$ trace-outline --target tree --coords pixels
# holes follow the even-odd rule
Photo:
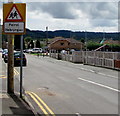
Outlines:
[[[34,48],[34,44],[32,39],[28,44],[28,50],[30,48]]]
[[[83,38],[82,38],[79,40],[83,43],[85,43],[85,39]]]
[[[25,37],[24,39],[26,48],[30,48],[29,45],[29,44],[32,39],[31,37]]]
[[[40,41],[38,39],[36,42],[36,48],[40,48],[41,46],[40,45]]]

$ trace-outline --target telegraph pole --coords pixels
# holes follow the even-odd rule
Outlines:
[[[8,38],[8,71],[7,78],[8,76],[7,80],[8,78],[7,85],[7,92],[10,94],[14,93],[14,53],[13,55],[14,47],[14,35],[9,35],[7,36]],[[13,0],[8,0],[8,3],[13,3]]]
[[[13,52],[14,48],[14,35],[9,35],[7,36],[8,38],[8,73],[7,78],[8,76],[7,80],[8,78],[7,85],[7,91],[9,94],[14,93],[14,56]]]
[[[46,47],[48,43],[48,25],[46,28]]]

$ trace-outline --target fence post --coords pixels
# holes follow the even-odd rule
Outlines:
[[[113,68],[115,68],[114,63],[115,57],[115,53],[112,53],[113,55],[112,67]]]
[[[93,55],[94,59],[93,65],[96,66],[96,53],[97,52],[93,51],[94,53],[94,57]]]
[[[103,56],[102,63],[102,67],[104,67],[105,63],[105,52],[103,52]]]

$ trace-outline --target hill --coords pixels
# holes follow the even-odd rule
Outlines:
[[[47,31],[32,30],[26,29],[26,35],[23,36],[26,37],[32,37],[34,39],[42,39],[47,37],[48,35],[48,38],[52,38],[60,36],[67,38],[73,37],[75,39],[79,40],[86,37],[85,36],[86,34],[87,40],[99,41],[103,39],[104,36],[106,39],[119,40],[120,40],[120,33],[116,32],[109,33],[105,32],[106,33],[98,32],[87,32],[75,31],[75,32],[67,30],[61,30],[51,31],[45,32]]]

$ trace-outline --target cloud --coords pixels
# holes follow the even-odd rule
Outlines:
[[[93,19],[92,21],[91,19],[92,25],[92,26],[97,27],[112,27],[117,26],[117,20],[113,20],[99,19],[95,20],[97,19]]]
[[[29,10],[34,11],[32,12],[37,11],[37,13],[43,12],[44,13],[50,14],[53,18],[68,19],[76,19],[80,17],[81,18],[87,18],[91,19],[90,18],[94,19],[98,18],[96,19],[117,19],[118,17],[118,6],[117,2],[68,2],[70,3],[66,2],[53,2],[45,3],[47,2],[41,3],[43,2],[39,2],[37,3],[29,3],[28,6]],[[86,17],[81,17],[81,15],[84,16]],[[78,12],[80,13],[81,11],[81,14],[78,14]]]
[[[63,19],[76,19],[78,17],[76,13],[74,12],[74,8],[73,10],[71,4],[67,3],[61,3],[63,2],[57,3],[59,2],[55,2],[45,3],[39,2],[37,3],[28,3],[28,6],[29,10],[33,11],[37,11],[37,13],[41,13],[40,12],[49,14],[50,15],[54,18]]]
[[[45,26],[49,26],[50,30],[62,29],[75,30],[89,30],[93,31],[97,30],[97,31],[105,29],[109,31],[116,30],[118,22],[117,20],[118,18],[118,3],[116,2],[95,2],[96,1],[94,0],[89,1],[85,0],[74,0],[79,2],[73,2],[73,0],[67,0],[70,2],[28,2],[27,5],[27,27],[31,29],[36,29],[45,30]],[[2,5],[0,1],[0,10]],[[19,0],[23,2],[25,0]],[[109,1],[114,1],[112,0],[106,0]],[[2,16],[1,13],[0,11],[0,16]],[[95,1],[94,2],[91,2],[91,1]],[[104,0],[100,0],[102,1]]]
[[[116,19],[118,14],[117,15],[118,7],[118,3],[116,2],[83,2],[74,4],[77,6],[74,8],[78,9],[78,8],[84,13],[82,14],[86,14],[87,18],[91,19],[90,18],[94,19],[98,18],[96,19]]]

